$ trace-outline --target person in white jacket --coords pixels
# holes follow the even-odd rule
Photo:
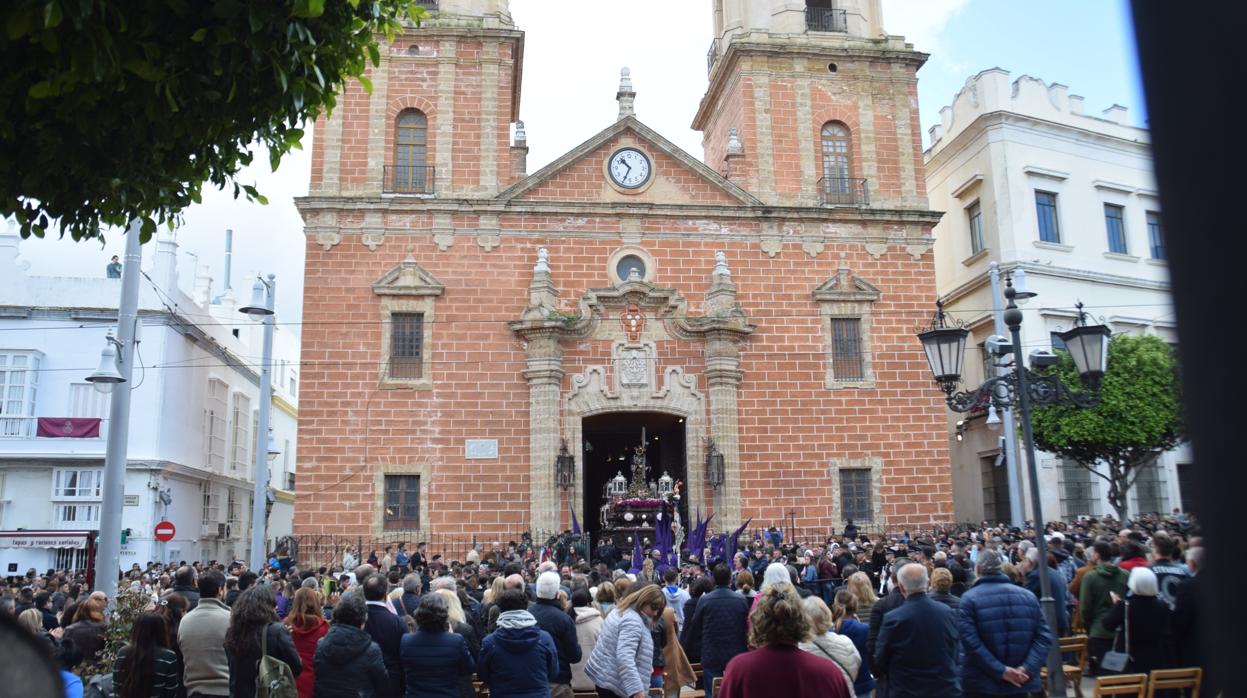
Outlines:
[[[838,666],[846,681],[848,695],[855,695],[853,685],[862,662],[859,652],[849,637],[832,632],[833,616],[831,611],[819,596],[809,596],[802,601],[803,609],[812,629],[812,637],[798,646],[803,650],[830,660]]]
[[[575,691],[595,691],[594,682],[585,674],[585,667],[592,653],[604,623],[603,615],[593,606],[591,595],[587,589],[577,588],[571,596],[577,640],[581,650],[582,660],[571,665],[572,675],[571,687]]]
[[[665,597],[658,585],[648,584],[640,587],[619,601],[606,619],[585,668],[586,676],[592,680],[600,695],[614,695],[620,698],[643,698],[648,690],[653,669],[653,640],[650,628],[666,607]]]

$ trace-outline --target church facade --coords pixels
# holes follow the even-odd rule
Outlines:
[[[436,533],[506,540],[525,530],[544,531],[600,527],[610,486],[642,454],[644,474],[657,487],[677,487],[683,517],[713,512],[720,532],[744,523],[839,529],[849,518],[864,526],[920,526],[949,522],[952,510],[945,411],[913,332],[929,318],[936,289],[931,230],[940,217],[927,205],[914,76],[926,57],[882,30],[878,0],[819,2],[716,0],[708,86],[692,125],[705,135],[702,159],[683,151],[636,117],[631,79],[621,76],[618,120],[542,169],[528,174],[520,101],[524,36],[510,20],[506,0],[442,0],[428,21],[385,48],[369,94],[351,84],[333,115],[317,123],[310,194],[298,201],[307,236],[296,533],[417,539]]]

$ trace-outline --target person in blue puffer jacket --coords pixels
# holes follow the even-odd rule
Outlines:
[[[1002,561],[998,552],[986,550],[979,553],[976,567],[977,581],[960,599],[958,618],[959,631],[964,655],[961,672],[962,687],[967,695],[1011,695],[1036,694],[1041,691],[1040,672],[1055,637],[1044,618],[1039,602],[1033,593],[1015,585],[1001,571]]]
[[[496,631],[486,636],[482,645],[477,671],[478,676],[488,687],[491,698],[548,698],[551,692],[549,684],[559,673],[558,651],[550,634],[538,627],[536,619],[527,609],[529,600],[521,589],[507,589],[497,596],[494,602],[501,612],[498,617]]]
[[[449,606],[445,597],[435,592],[422,597],[415,614],[417,631],[403,635],[400,646],[400,653],[405,679],[405,695],[409,698],[441,696],[445,698],[459,698],[462,681],[476,670],[476,664],[471,655],[466,641],[463,636],[450,631]]]

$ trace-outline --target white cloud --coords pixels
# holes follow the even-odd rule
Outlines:
[[[883,21],[888,34],[901,35],[919,51],[932,54],[941,53],[945,48],[941,43],[941,35],[951,18],[964,10],[968,5],[970,0],[885,0],[883,8]]]

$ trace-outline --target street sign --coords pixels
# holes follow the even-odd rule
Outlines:
[[[171,541],[175,535],[176,531],[174,524],[169,521],[162,521],[156,525],[154,532],[156,540],[163,542]]]

